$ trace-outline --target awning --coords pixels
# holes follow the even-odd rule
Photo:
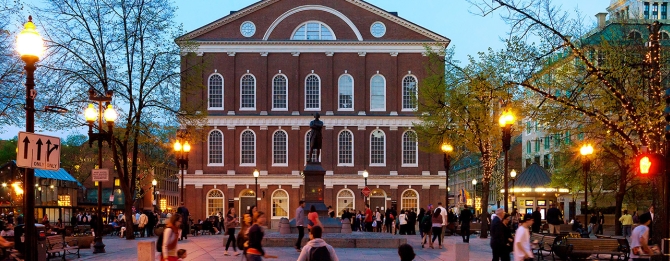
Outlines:
[[[36,169],[34,170],[36,178],[37,177],[51,179],[66,181],[74,182],[78,184],[79,186],[83,185],[73,177],[66,171],[62,168],[61,168],[57,171],[48,170]]]

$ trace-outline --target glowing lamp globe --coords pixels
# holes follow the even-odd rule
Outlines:
[[[44,45],[43,40],[36,28],[35,24],[32,22],[32,18],[33,17],[29,16],[29,21],[24,24],[24,28],[17,37],[16,48],[21,57],[34,57],[39,60],[44,52]]]
[[[110,103],[105,110],[104,113],[105,122],[112,123],[118,118],[118,114],[117,113],[114,109]]]
[[[182,144],[178,141],[177,140],[174,144],[173,149],[174,147],[174,151],[179,152],[182,150]]]
[[[152,186],[156,186],[157,185],[157,181],[158,180],[154,179],[152,181]]]
[[[364,178],[368,178],[369,174],[367,171],[368,170],[364,170],[362,174]]]
[[[96,121],[98,116],[98,113],[93,104],[89,104],[87,108],[85,109],[84,114],[85,118],[87,122],[92,123]]]
[[[187,140],[183,145],[183,151],[188,153],[189,152],[190,152],[191,147],[189,143],[188,142]]]
[[[443,145],[442,143],[441,150],[445,153],[451,153],[453,150],[453,146],[449,145],[451,144],[444,143]]]
[[[259,177],[259,171],[258,170],[254,170],[253,175],[256,179],[257,178]]]

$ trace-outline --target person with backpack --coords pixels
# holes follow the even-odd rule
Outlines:
[[[161,246],[158,252],[161,252],[161,261],[177,261],[179,257],[177,253],[178,248],[177,247],[179,236],[179,229],[181,225],[182,221],[182,216],[179,214],[174,214],[170,219],[162,234],[159,237],[157,241],[157,246]]]
[[[421,247],[424,248],[424,245],[428,239],[429,242],[432,234],[432,217],[429,210],[423,217],[420,223],[421,229],[423,232]]]
[[[303,248],[300,255],[296,261],[337,261],[339,260],[337,256],[333,247],[325,242],[322,238],[321,239],[323,230],[320,226],[314,226],[310,231],[310,240]]]
[[[235,238],[235,227],[239,224],[238,219],[235,212],[235,208],[231,207],[229,210],[225,219],[224,226],[225,232],[227,236],[228,234],[228,239],[226,243],[226,247],[224,252],[224,256],[228,256],[229,255],[228,250],[230,244],[232,243],[233,248],[235,257],[236,256],[238,256],[237,248]]]
[[[254,224],[249,228],[248,235],[248,248],[246,249],[246,253],[247,261],[260,261],[264,258],[277,258],[277,256],[269,255],[264,252],[262,245],[264,235],[264,231],[262,227],[266,225],[266,218],[264,212],[259,211],[254,214]],[[311,229],[313,229],[318,226],[316,226]]]

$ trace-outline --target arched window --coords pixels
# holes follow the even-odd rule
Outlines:
[[[633,40],[637,40],[642,38],[642,36],[640,32],[636,31],[632,31],[628,34],[628,38]]]
[[[417,110],[417,81],[415,77],[410,75],[405,77],[402,82],[402,110]]]
[[[272,197],[272,214],[271,218],[273,219],[280,218],[284,218],[282,217],[289,218],[289,195],[284,189],[278,189],[273,192]]]
[[[409,130],[403,133],[402,140],[402,166],[417,166],[418,158],[418,145],[417,136],[414,131]]]
[[[245,74],[247,75],[242,76],[240,84],[241,84],[240,99],[241,99],[240,110],[255,110],[256,106],[256,95],[255,97],[256,89],[256,81],[254,76],[250,74]]]
[[[370,166],[385,166],[385,133],[381,130],[377,129],[372,131],[370,139]]]
[[[372,190],[369,197],[369,203],[370,207],[373,211],[377,209],[382,210],[387,210],[386,206],[387,196],[386,192],[382,189],[372,189]]]
[[[207,205],[206,210],[205,217],[208,217],[212,215],[216,215],[218,212],[222,212],[222,214],[225,214],[224,207],[224,195],[222,191],[217,189],[213,189],[208,192],[207,197]]]
[[[339,110],[353,110],[353,101],[354,93],[353,91],[354,81],[351,75],[345,74],[340,77],[338,82],[339,100]]]
[[[240,192],[239,199],[239,208],[238,215],[240,218],[251,209],[251,207],[255,206],[257,202],[257,198],[255,192],[251,189],[247,189]]]
[[[292,36],[290,40],[336,40],[335,36],[329,26],[321,22],[315,21],[310,21],[304,23],[297,27]]]
[[[670,35],[667,32],[663,31],[664,32],[660,32],[660,40],[668,40],[670,39]]]
[[[212,74],[209,78],[208,84],[209,94],[209,100],[208,105],[209,109],[223,109],[223,77],[218,74]]]
[[[354,207],[355,198],[355,194],[349,189],[343,189],[338,192],[337,197],[336,215],[341,217],[341,215],[345,209],[352,210]]]
[[[287,78],[283,75],[276,75],[273,80],[273,105],[272,110],[287,110]]]
[[[314,74],[310,74],[312,75],[307,76],[305,80],[305,110],[309,110],[316,111],[320,110],[320,103],[321,99],[320,92],[320,80],[318,76]]]
[[[371,78],[370,89],[370,111],[386,111],[385,100],[386,82],[384,76],[377,74],[379,75],[375,75]]]
[[[250,130],[245,130],[241,135],[241,165],[254,166],[255,164],[255,133]]]
[[[288,140],[286,131],[279,130],[274,133],[273,138],[273,165],[287,165],[287,144]]]
[[[347,166],[353,166],[353,134],[348,130],[344,130],[339,133],[338,138],[338,165]]]
[[[401,209],[408,210],[413,210],[416,212],[418,212],[419,201],[419,197],[417,192],[413,189],[407,189],[402,193],[401,200]]]
[[[209,157],[208,165],[212,166],[213,165],[224,165],[223,158],[223,133],[219,130],[214,130],[210,132],[208,141],[209,149]]]

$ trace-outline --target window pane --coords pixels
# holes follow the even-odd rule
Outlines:
[[[286,164],[287,162],[287,135],[285,132],[281,131],[277,131],[274,135],[273,140],[273,164]]]
[[[223,83],[223,79],[221,76],[217,75],[212,75],[209,80],[209,107],[212,108],[222,108],[223,106],[223,92],[222,87]]]
[[[402,194],[401,201],[401,209],[407,210],[412,209],[415,211],[418,211],[418,197],[417,193],[413,190],[407,190]]]
[[[241,108],[255,108],[255,80],[253,76],[249,75],[244,75],[241,81]]]
[[[378,75],[372,77],[371,82],[371,93],[370,110],[385,110],[385,81],[383,77]]]
[[[348,109],[353,108],[353,78],[348,75],[343,75],[339,80],[339,109]]]
[[[379,130],[375,130],[371,136],[370,145],[370,160],[371,164],[385,164],[385,137],[384,132]]]
[[[319,78],[315,75],[309,75],[306,80],[305,95],[306,99],[305,106],[306,109],[320,109],[320,83]]]
[[[417,148],[418,146],[416,133],[412,131],[408,131],[403,134],[403,140],[402,149],[403,147],[402,156],[403,160],[402,164],[417,164]]]
[[[526,146],[526,151],[528,154],[531,153],[531,142],[529,141],[527,141]]]
[[[305,32],[306,26],[304,25],[297,29],[296,31],[292,38],[294,40],[305,40]]]
[[[331,32],[330,31],[326,26],[322,25],[321,26],[321,40],[333,40],[333,36]]]
[[[306,40],[319,40],[320,38],[320,25],[317,23],[308,23],[307,26],[306,36],[307,36]]]
[[[273,193],[272,198],[272,216],[273,218],[278,217],[288,217],[289,209],[289,200],[288,195],[285,191],[281,190],[277,190]]]
[[[353,138],[351,132],[347,131],[343,131],[339,134],[338,145],[339,156],[338,163],[341,164],[353,164]]]
[[[222,164],[223,162],[223,136],[221,132],[217,130],[218,131],[212,131],[209,136],[209,164]]]
[[[248,130],[243,132],[241,140],[241,163],[244,164],[255,164],[255,135],[252,131]]]
[[[287,109],[287,81],[285,77],[281,75],[277,75],[273,81],[273,109]]]
[[[348,190],[342,190],[338,193],[337,198],[337,209],[336,216],[340,216],[343,212],[345,209],[352,210],[354,207],[355,198],[352,192]]]
[[[403,79],[403,90],[402,88],[403,96],[402,101],[403,103],[402,108],[405,109],[415,109],[417,108],[416,95],[417,94],[416,89],[417,88],[416,84],[416,80],[413,76],[408,76]]]
[[[224,197],[223,193],[219,190],[213,190],[208,193],[207,198],[207,218],[211,215],[215,215],[219,212],[225,213],[224,210]]]

